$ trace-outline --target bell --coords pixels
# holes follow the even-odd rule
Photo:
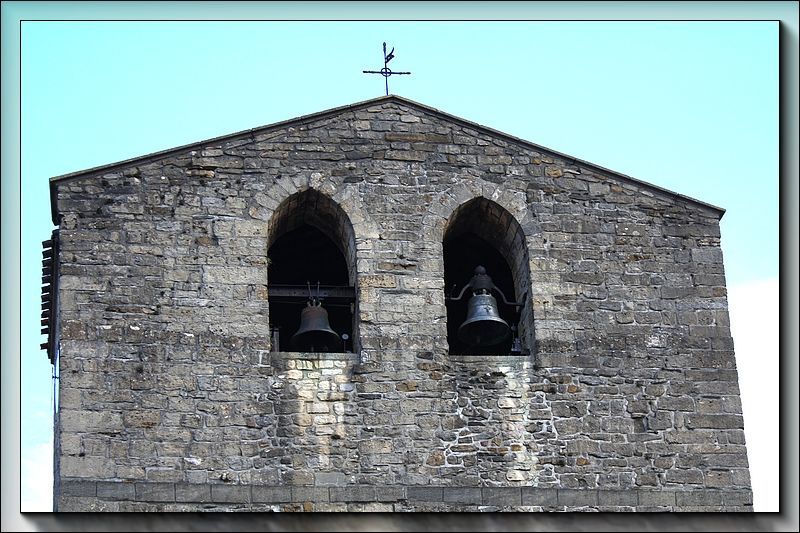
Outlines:
[[[310,352],[327,352],[336,351],[341,342],[339,335],[330,328],[327,311],[318,303],[314,306],[310,301],[308,306],[303,309],[301,313],[300,326],[297,332],[291,337],[291,345],[295,351]]]
[[[458,338],[463,342],[471,346],[489,346],[497,344],[503,341],[508,337],[510,330],[508,323],[499,316],[496,298],[487,293],[475,293],[469,300],[467,308],[467,318],[458,330]]]

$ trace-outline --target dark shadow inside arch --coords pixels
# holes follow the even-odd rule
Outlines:
[[[291,340],[301,326],[301,314],[307,305],[308,289],[309,284],[312,296],[317,294],[317,284],[323,287],[355,287],[355,239],[352,227],[347,216],[333,200],[312,189],[290,196],[276,211],[272,221],[270,235],[268,280],[270,289],[269,312],[273,351],[296,351],[296,347],[292,345]],[[355,352],[357,340],[354,321],[357,303],[336,298],[323,298],[322,306],[327,312],[329,327],[343,338],[334,345],[327,344],[325,349],[313,351],[340,352]],[[277,296],[272,293],[277,287],[285,289],[290,287],[302,289],[299,294],[291,296]]]
[[[494,282],[510,301],[517,301],[510,267],[500,253],[488,243],[473,233],[465,233],[446,240],[444,246],[445,286],[449,295],[457,294],[473,275],[476,265],[484,266]],[[459,301],[446,301],[448,341],[451,355],[485,354],[510,354],[512,341],[510,336],[504,341],[494,345],[482,347],[471,346],[458,339],[458,329],[466,319],[469,299],[469,289]],[[495,293],[499,316],[509,324],[515,324],[519,319],[514,308],[503,304],[502,299]]]
[[[342,254],[332,241],[317,229],[309,225],[304,225],[286,233],[275,241],[269,252],[270,261],[269,274],[270,285],[279,286],[306,286],[310,284],[312,294],[316,291],[317,282],[322,286],[348,286],[347,268]],[[280,351],[290,351],[290,338],[299,330],[301,313],[306,304],[302,299],[271,297],[269,304],[271,329],[278,329]],[[350,303],[336,303],[328,301],[323,303],[323,308],[327,311],[330,328],[341,336],[344,334],[352,340],[352,316]],[[328,353],[349,351],[352,347],[352,341],[343,340],[338,346],[327,349]]]
[[[451,355],[464,355],[530,353],[533,334],[532,313],[530,303],[530,273],[525,238],[519,224],[509,212],[493,201],[480,197],[467,202],[455,210],[445,230],[443,242],[445,288],[449,297],[457,296],[472,277],[477,266],[482,266],[509,302],[524,302],[524,306],[520,307],[505,304],[501,295],[496,291],[490,291],[496,302],[497,315],[511,326],[516,326],[519,342],[516,347],[522,351],[512,351],[513,332],[501,342],[486,346],[475,346],[462,341],[457,333],[469,315],[472,291],[468,288],[459,301],[446,298],[448,343]]]

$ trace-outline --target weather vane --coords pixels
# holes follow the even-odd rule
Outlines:
[[[364,70],[363,73],[368,73],[381,74],[385,79],[386,95],[388,95],[388,78],[392,75],[405,75],[412,74],[409,72],[393,72],[388,66],[389,61],[394,58],[394,46],[392,49],[387,55],[386,50],[386,44],[384,41],[383,45],[384,61],[384,67],[379,71],[372,71]]]

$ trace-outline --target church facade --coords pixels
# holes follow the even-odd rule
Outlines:
[[[736,367],[729,322],[719,223],[723,210],[396,96],[387,96],[50,180],[54,236],[46,245],[46,348],[60,375],[55,434],[55,503],[57,511],[495,511],[750,511],[752,499]]]

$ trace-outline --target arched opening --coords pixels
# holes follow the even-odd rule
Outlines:
[[[270,235],[268,280],[270,325],[273,351],[342,352],[354,351],[357,340],[355,322],[355,239],[349,219],[339,206],[329,198],[313,190],[308,190],[292,196],[281,204],[273,216]]]
[[[530,276],[524,236],[519,224],[509,212],[499,205],[485,198],[477,198],[462,205],[453,213],[445,231],[443,242],[445,287],[447,292],[446,302],[448,343],[452,355],[494,354],[498,355],[530,353],[532,326],[530,306],[526,301],[530,295]],[[475,276],[477,267],[484,267],[485,275]]]

